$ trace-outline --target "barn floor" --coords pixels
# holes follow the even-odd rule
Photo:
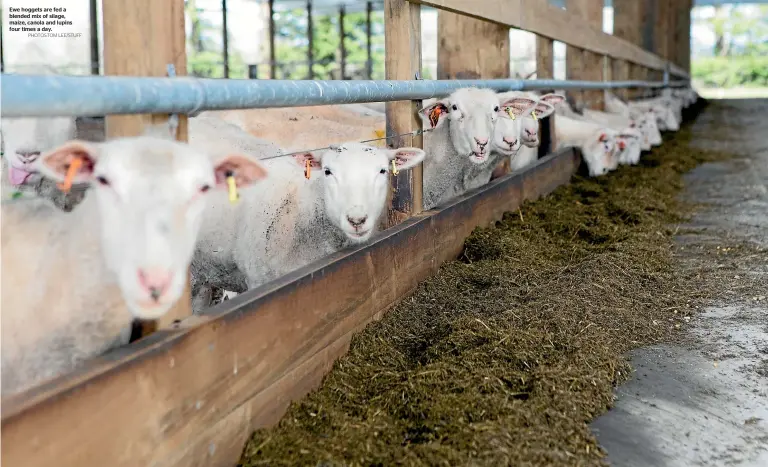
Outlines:
[[[701,165],[686,176],[685,199],[702,205],[676,238],[676,253],[684,268],[701,271],[712,279],[726,282],[725,292],[691,319],[691,325],[677,344],[638,349],[632,352],[633,378],[617,389],[615,407],[591,424],[599,443],[607,452],[609,462],[617,466],[768,465],[768,290],[765,286],[768,276],[768,124],[768,99],[712,101],[692,126],[694,145],[707,149],[722,149],[742,155],[735,159]]]

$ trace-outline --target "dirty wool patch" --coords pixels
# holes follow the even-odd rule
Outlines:
[[[338,361],[319,389],[292,405],[277,427],[255,431],[244,450],[240,465],[579,465],[603,463],[603,455],[586,423],[612,406],[613,388],[627,377],[630,370],[624,353],[632,348],[672,338],[682,321],[711,293],[698,282],[695,274],[677,270],[672,259],[672,237],[689,209],[676,198],[682,187],[682,174],[702,162],[729,156],[689,148],[690,131],[685,127],[634,167],[625,167],[600,179],[577,178],[540,201],[530,202],[489,229],[477,229],[467,241],[462,259],[447,264],[377,323],[373,323],[353,339],[349,353]]]

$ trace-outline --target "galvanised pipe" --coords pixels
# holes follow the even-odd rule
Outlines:
[[[380,81],[358,80],[354,81],[207,79],[185,77],[173,78],[149,77],[41,75],[0,74],[0,89],[2,96],[2,107],[0,113],[3,117],[95,116],[117,114],[174,113],[194,113],[206,110],[216,110],[308,106],[425,99],[444,96],[459,88],[468,87],[490,88],[497,91],[558,89],[593,90],[628,88],[664,88],[663,82],[627,81],[587,81],[502,79],[484,80],[384,80]],[[688,81],[679,81],[669,85],[686,85]]]

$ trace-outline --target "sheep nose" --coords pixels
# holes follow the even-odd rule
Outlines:
[[[40,151],[24,150],[16,150],[16,153],[24,162],[29,163],[35,161],[40,154]]]
[[[624,142],[622,141],[621,140],[618,144],[620,150],[624,150],[626,146]]]
[[[366,221],[367,220],[367,216],[357,217],[347,216],[348,221],[354,228],[358,228],[362,226]]]
[[[536,136],[537,134],[537,130],[531,130],[526,128],[525,130],[526,134],[530,137]]]
[[[477,137],[474,138],[476,142],[481,149],[485,147],[486,146],[488,142],[488,138],[476,138]]]
[[[518,139],[512,140],[514,141],[510,141],[505,137],[504,136],[503,141],[506,143],[511,147],[517,144],[518,143]]]
[[[172,273],[168,270],[156,268],[150,269],[139,269],[138,274],[139,282],[144,291],[148,293],[155,302],[159,301],[160,297],[165,293],[171,283]]]

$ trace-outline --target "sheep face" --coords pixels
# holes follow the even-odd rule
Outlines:
[[[524,118],[522,124],[521,140],[523,145],[532,148],[538,147],[540,143],[539,134],[539,124],[538,120],[549,116],[554,112],[557,105],[565,101],[565,96],[558,94],[551,93],[540,96],[534,112]],[[533,117],[535,112],[536,118]]]
[[[8,172],[11,185],[18,187],[34,183],[39,177],[33,167],[40,154],[73,138],[76,130],[75,119],[68,117],[56,117],[52,118],[3,118],[0,128],[4,156],[8,162]]]
[[[36,164],[43,175],[64,181],[69,173],[73,173],[72,182],[91,183],[89,196],[94,196],[99,218],[102,248],[106,267],[114,273],[128,308],[137,319],[150,320],[159,318],[179,299],[183,292],[207,196],[218,190],[225,190],[232,182],[237,187],[246,186],[265,177],[266,171],[257,161],[249,156],[234,154],[215,159],[185,144],[158,137],[141,136],[98,143],[70,141],[40,157]]]
[[[449,135],[452,143],[457,153],[468,158],[473,164],[483,164],[488,161],[490,150],[489,145],[497,119],[501,110],[495,93],[490,89],[463,88],[457,90],[446,98],[425,104],[423,109],[419,111],[419,115],[427,124],[429,128],[437,128],[450,121]]]
[[[621,164],[634,165],[639,162],[641,153],[642,152],[641,143],[643,136],[639,130],[631,128],[627,128],[619,133],[617,137],[618,157],[618,162]]]
[[[326,215],[332,224],[342,232],[352,243],[362,243],[367,241],[375,231],[376,224],[386,205],[389,188],[389,174],[393,166],[399,171],[411,168],[423,161],[425,153],[422,149],[408,147],[397,149],[378,148],[360,143],[350,142],[337,145],[327,150],[294,155],[294,159],[303,166],[309,161],[313,176],[323,177],[323,192]]]
[[[589,171],[589,175],[594,177],[603,175],[614,169],[618,165],[616,140],[617,138],[617,132],[607,128],[603,128],[590,136],[581,148],[583,156]]]
[[[527,121],[533,122],[538,130],[538,125],[530,116],[531,112],[539,107],[537,101],[526,96],[523,96],[518,93],[503,93],[498,95],[499,103],[501,110],[493,132],[492,150],[497,153],[506,156],[512,156],[516,155],[521,146],[523,138],[523,128]]]

